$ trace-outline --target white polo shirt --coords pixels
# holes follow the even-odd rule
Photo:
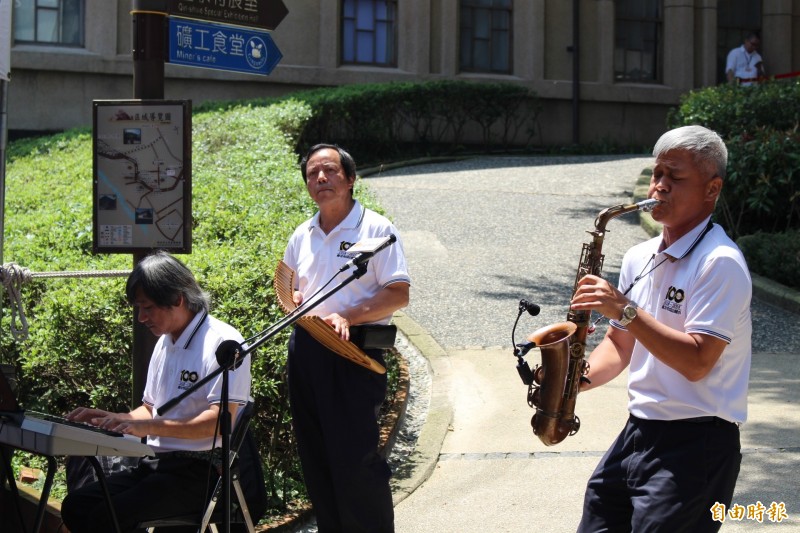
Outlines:
[[[323,317],[354,306],[370,298],[383,288],[393,283],[402,282],[410,283],[402,242],[396,228],[388,219],[364,207],[356,200],[351,212],[337,227],[326,235],[319,225],[319,212],[298,227],[290,238],[283,258],[284,262],[296,272],[295,290],[301,291],[306,299],[311,298],[321,287],[325,287],[317,299],[346,279],[352,273],[352,269],[339,274],[332,282],[328,283],[353,256],[346,251],[349,247],[363,239],[389,236],[394,233],[398,240],[369,259],[366,274],[350,283],[310,310],[309,314]],[[391,313],[372,323],[379,324],[389,324]]]
[[[184,419],[195,416],[208,409],[209,405],[221,403],[222,374],[205,384],[198,390],[186,397],[162,416],[155,411],[173,398],[181,394],[199,380],[219,368],[216,358],[216,349],[225,340],[234,340],[241,343],[244,339],[235,328],[210,316],[205,311],[196,315],[174,343],[170,335],[161,335],[155,347],[149,365],[143,401],[147,405],[152,407],[154,419]],[[229,373],[229,401],[243,406],[251,400],[250,387],[251,381],[250,356],[247,356],[239,367]],[[147,443],[157,452],[181,450],[196,451],[211,450],[213,438],[197,439],[187,439],[168,437],[148,436]],[[221,439],[217,438],[217,447],[221,445]],[[237,419],[242,412],[240,408],[237,412]]]
[[[709,226],[709,218],[662,252],[657,252],[663,237],[657,237],[630,249],[623,259],[619,288],[624,291],[641,275],[627,296],[662,323],[678,331],[715,336],[728,343],[719,360],[707,376],[696,382],[692,382],[654,357],[637,341],[634,347],[629,370],[629,412],[642,419],[669,420],[707,416],[716,416],[732,422],[745,422],[747,414],[747,396],[751,354],[751,321],[750,308],[752,283],[745,259],[738,248],[718,225]],[[610,325],[620,328],[618,322],[612,320]]]
[[[757,65],[762,62],[762,58],[756,50],[749,54],[743,45],[739,47],[732,49],[727,56],[726,65],[726,72],[733,71],[734,77],[742,79],[747,79],[756,78],[758,75]],[[742,85],[750,85],[754,82],[742,82]]]

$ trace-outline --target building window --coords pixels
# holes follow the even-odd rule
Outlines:
[[[663,20],[663,0],[615,0],[615,28],[614,73],[616,82],[634,82],[657,83],[662,82]]]
[[[746,35],[752,32],[760,35],[762,12],[761,2],[750,0],[718,0],[717,9],[717,82],[721,83],[726,82],[725,68],[728,53],[734,48],[741,46]]]
[[[19,43],[55,44],[73,46],[82,46],[84,38],[84,0],[26,0],[15,2],[13,7],[14,29],[14,41]]]
[[[510,74],[512,70],[512,32],[512,0],[460,0],[460,71],[500,73]]]
[[[397,62],[396,53],[396,26],[397,0],[344,0],[342,4],[342,62],[348,64],[362,64],[386,66],[395,66]]]

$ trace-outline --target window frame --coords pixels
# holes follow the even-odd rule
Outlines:
[[[460,0],[459,5],[458,59],[459,71],[466,73],[481,73],[511,75],[514,71],[513,28],[513,0],[500,0],[500,2],[507,1],[508,6],[494,6],[496,0],[489,0],[492,5],[487,5],[479,0]],[[469,60],[465,61],[464,52],[465,13],[469,10],[472,20],[475,20],[475,14],[476,10],[487,10],[491,12],[491,25],[489,39],[474,37],[474,25],[468,29],[473,30],[473,36],[470,40]],[[507,53],[505,59],[506,66],[502,68],[496,67],[494,40],[498,32],[504,32],[508,35],[506,41]],[[475,53],[476,43],[484,43],[488,45],[489,68],[477,67],[475,63]],[[507,28],[495,28],[495,17],[496,13],[506,13]]]
[[[614,38],[613,61],[613,78],[615,83],[664,84],[664,0],[654,0],[657,13],[655,17],[647,16],[638,17],[628,16],[620,16],[619,1],[628,1],[637,4],[643,0],[614,0]],[[638,49],[620,46],[620,22],[631,24],[654,25],[654,45],[649,49],[643,47]],[[652,78],[632,77],[625,75],[632,71],[628,67],[627,54],[630,50],[643,54],[648,51],[653,53]],[[623,64],[620,70],[618,63],[618,52],[621,48],[623,52]],[[642,37],[641,41],[646,42],[646,38]],[[630,40],[629,35],[625,35],[626,39]],[[641,60],[638,67],[642,66]],[[647,32],[641,32],[643,36]]]
[[[396,68],[398,64],[398,0],[342,0],[340,15],[340,46],[339,61],[341,65],[368,66],[387,68]],[[372,3],[373,14],[371,27],[367,29],[361,29],[357,28],[359,8],[359,3]],[[379,61],[375,60],[378,54],[378,36],[379,32],[377,28],[381,23],[389,26],[386,44],[386,51],[387,61]],[[359,60],[359,34],[371,34],[370,42],[372,61]],[[379,18],[377,9],[375,9],[377,4],[385,4],[387,18]],[[354,15],[348,17],[347,13],[348,3],[352,4]],[[349,34],[352,40],[352,50],[348,51],[347,40]],[[350,33],[347,28],[348,24],[352,24],[353,29]],[[348,58],[349,52],[352,52],[352,59]]]
[[[33,39],[19,39],[18,34],[18,27],[19,21],[16,9],[12,10],[12,28],[13,44],[44,46],[54,46],[72,48],[85,48],[86,36],[86,5],[85,0],[74,0],[79,11],[75,16],[78,21],[78,34],[76,42],[64,42],[64,22],[65,0],[30,0],[33,4],[33,16],[32,29]],[[56,40],[41,40],[39,22],[41,14],[53,12],[56,16],[56,27],[58,35]],[[49,3],[54,3],[57,5],[45,5]]]

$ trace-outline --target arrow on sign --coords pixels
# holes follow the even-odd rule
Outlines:
[[[168,59],[170,63],[207,68],[243,72],[253,74],[268,75],[281,59],[282,55],[267,31],[176,17],[170,17],[169,22],[170,34]]]

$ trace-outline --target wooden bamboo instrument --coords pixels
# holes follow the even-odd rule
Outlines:
[[[365,353],[353,343],[341,339],[331,326],[318,316],[312,315],[304,315],[296,321],[296,324],[304,329],[316,340],[328,349],[354,363],[380,374],[384,374],[386,370],[382,365]],[[279,304],[283,311],[288,314],[295,311],[298,307],[293,301],[295,271],[283,262],[279,261],[274,278],[273,283]]]

